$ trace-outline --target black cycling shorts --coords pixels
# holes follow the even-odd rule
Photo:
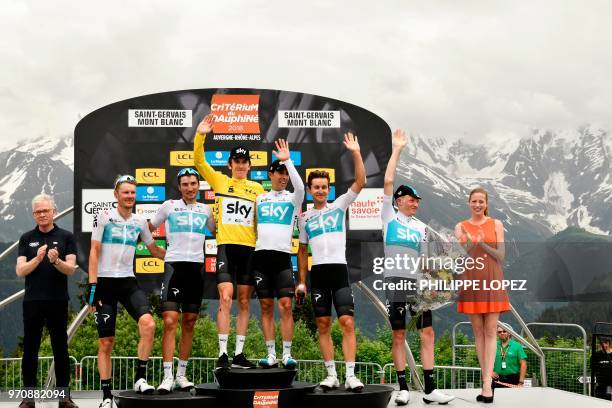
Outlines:
[[[203,263],[189,262],[166,262],[164,278],[161,288],[160,298],[161,304],[160,308],[162,312],[171,311],[199,314],[204,288],[204,274]]]
[[[224,244],[218,246],[217,250],[216,267],[216,276],[217,284],[227,282],[231,282],[240,285],[245,285],[254,286],[254,281],[251,266],[251,259],[254,248],[249,246],[233,244]]]
[[[254,252],[252,262],[256,293],[259,299],[271,298],[294,297],[295,285],[291,261],[291,254],[273,250],[260,250]]]
[[[406,311],[413,317],[419,314],[412,310],[414,296],[416,292],[415,290],[389,290],[387,285],[386,292],[386,305],[389,321],[393,330],[406,330]],[[432,311],[426,310],[417,318],[416,325],[417,331],[428,327],[432,327]],[[407,281],[416,281],[399,277],[387,277],[384,282],[398,284]]]
[[[117,312],[117,303],[120,302],[133,319],[138,322],[141,316],[145,314],[151,314],[151,309],[149,301],[145,293],[139,286],[135,277],[116,278],[104,277],[98,278],[95,295],[95,317],[98,334],[100,338],[107,337],[114,337]]]
[[[346,264],[323,264],[312,266],[310,274],[310,293],[315,317],[324,317],[331,316],[332,301],[338,317],[345,315],[354,316],[354,302],[353,295],[348,278],[348,270]]]

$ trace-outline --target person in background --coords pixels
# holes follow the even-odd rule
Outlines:
[[[497,332],[498,338],[497,351],[492,376],[494,381],[493,388],[508,388],[507,384],[523,386],[527,368],[527,356],[520,343],[513,340],[507,330],[502,327],[498,327]]]
[[[57,387],[68,388],[70,380],[70,371],[67,338],[68,300],[67,277],[73,274],[76,268],[76,247],[73,234],[54,224],[54,217],[57,212],[54,200],[50,195],[41,194],[34,197],[32,201],[33,216],[37,226],[32,230],[22,235],[19,242],[16,270],[17,277],[25,277],[25,292],[23,304],[24,338],[23,337],[24,350],[22,361],[22,373],[24,387],[37,388],[38,355],[42,336],[43,327],[47,327],[50,337],[54,358],[56,382]],[[60,408],[78,408],[68,395],[58,403]],[[36,403],[32,400],[23,400],[19,408],[34,408]]]

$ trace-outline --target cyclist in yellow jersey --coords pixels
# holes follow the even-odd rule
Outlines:
[[[251,257],[256,241],[255,216],[255,203],[257,195],[266,192],[259,183],[246,179],[250,168],[250,155],[247,148],[239,146],[233,148],[230,155],[228,166],[232,174],[231,178],[216,170],[205,160],[204,145],[206,134],[212,131],[214,124],[214,117],[210,113],[198,125],[194,141],[194,160],[196,168],[211,186],[215,193],[215,208],[214,212],[217,229],[216,237],[218,246],[217,255],[216,274],[219,297],[219,308],[217,316],[217,324],[219,340],[219,356],[217,367],[230,368],[227,350],[228,335],[230,330],[230,313],[235,281],[237,286],[238,312],[236,326],[236,350],[231,364],[232,368],[256,368],[243,354],[250,310],[250,301],[254,283],[253,273],[251,267]]]

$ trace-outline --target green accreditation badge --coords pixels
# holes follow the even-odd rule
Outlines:
[[[136,247],[136,255],[145,256],[150,256],[151,254],[149,250],[144,242],[138,242],[137,246]],[[155,240],[155,245],[156,245],[165,249],[166,249],[166,240],[162,239],[158,239],[160,240]]]

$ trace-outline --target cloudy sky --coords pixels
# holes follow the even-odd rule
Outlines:
[[[312,1],[296,3],[264,0],[186,1],[110,1],[100,2],[4,0],[0,20],[0,145],[43,135],[59,136],[71,133],[80,116],[107,104],[143,94],[191,88],[226,87],[272,88],[312,93],[348,101],[377,113],[393,127],[400,126],[429,136],[460,135],[472,140],[498,134],[526,135],[531,127],[566,129],[593,122],[611,129],[612,86],[611,3],[606,1],[560,1],[386,1],[377,6],[371,1]]]

